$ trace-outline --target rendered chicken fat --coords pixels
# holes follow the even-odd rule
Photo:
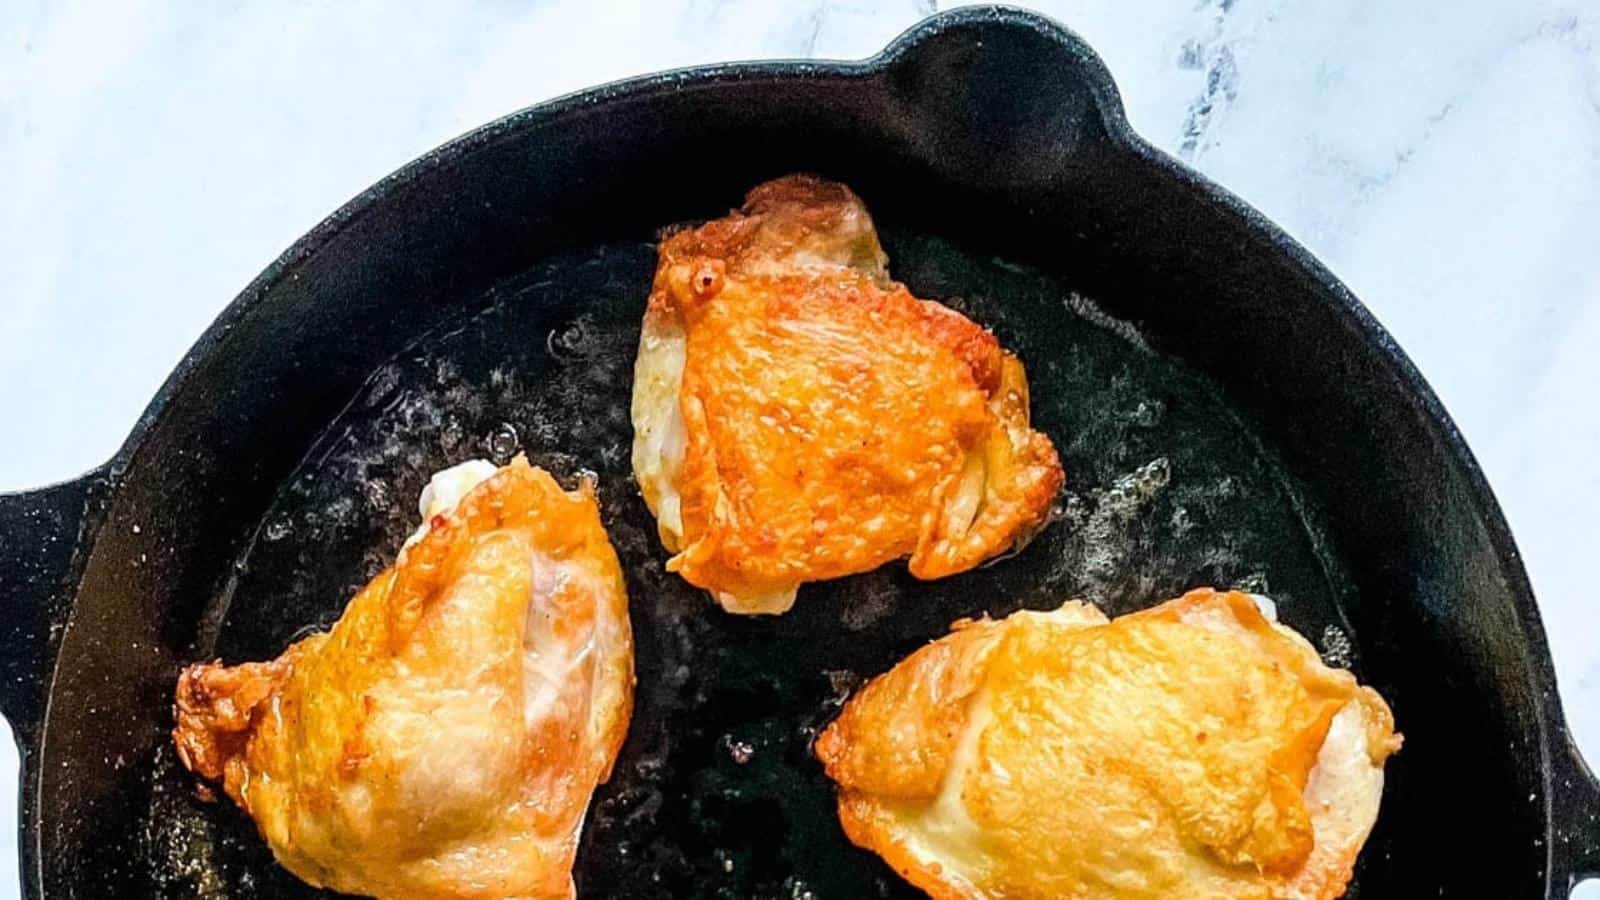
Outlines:
[[[817,754],[840,788],[839,817],[851,840],[880,854],[907,879],[937,898],[1044,897],[1111,898],[1173,897],[1326,900],[1343,895],[1357,854],[1377,816],[1385,758],[1400,745],[1386,704],[1346,672],[1325,667],[1302,637],[1267,620],[1247,594],[1196,591],[1153,609],[1109,622],[1094,608],[1073,602],[1052,613],[1021,612],[1001,621],[967,622],[864,687],[817,741]]]
[[[333,630],[299,641],[270,663],[194,665],[185,670],[177,687],[175,742],[184,765],[203,777],[221,781],[227,794],[251,815],[279,862],[310,884],[380,898],[565,898],[573,896],[571,870],[577,839],[593,788],[608,776],[629,720],[633,684],[632,647],[621,570],[601,525],[591,486],[569,493],[520,457],[501,470],[478,460],[436,475],[420,504],[427,520],[390,569],[380,574],[351,601]]]
[[[434,473],[419,495],[418,507],[421,523],[404,545],[408,547],[425,537],[434,516],[443,514],[454,508],[470,491],[495,474],[497,467],[487,460],[473,459]]]
[[[672,558],[667,565],[736,613],[782,613],[792,606],[799,584],[857,573],[908,556],[912,574],[927,580],[961,572],[1026,541],[1043,521],[1063,476],[1052,444],[1029,426],[1027,383],[1021,363],[981,327],[946,307],[914,297],[890,277],[871,220],[859,199],[842,185],[797,174],[753,188],[741,212],[665,237],[641,335],[632,402],[635,475]]]
[[[433,517],[454,509],[467,494],[498,471],[494,463],[481,459],[473,459],[435,473],[419,495],[418,509],[425,529]]]

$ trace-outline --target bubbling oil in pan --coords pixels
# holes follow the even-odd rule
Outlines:
[[[1021,552],[941,582],[917,582],[900,565],[804,588],[792,613],[771,619],[724,614],[703,594],[662,569],[666,556],[631,477],[629,397],[639,323],[655,260],[653,244],[631,243],[552,260],[496,291],[455,327],[430,334],[375,373],[280,492],[214,605],[195,654],[233,661],[271,658],[293,640],[336,620],[349,596],[391,560],[415,523],[415,498],[432,472],[477,455],[502,464],[519,451],[570,485],[586,470],[598,475],[604,521],[627,573],[639,680],[633,723],[611,780],[595,796],[577,860],[578,894],[590,897],[836,898],[918,896],[874,856],[849,845],[834,816],[834,790],[809,752],[812,740],[858,685],[945,631],[955,618],[1053,607],[1070,598],[1090,599],[1115,616],[1199,585],[1237,586],[1274,596],[1283,620],[1320,643],[1332,663],[1354,665],[1351,634],[1338,608],[1346,579],[1270,454],[1202,377],[1149,348],[1133,326],[1106,315],[1057,279],[963,251],[938,239],[885,228],[892,272],[920,296],[938,299],[990,327],[1028,366],[1035,425],[1056,441],[1067,480],[1047,527]],[[204,804],[166,749],[158,754],[142,854],[161,895],[247,898],[324,896],[277,867],[247,818],[226,801]]]

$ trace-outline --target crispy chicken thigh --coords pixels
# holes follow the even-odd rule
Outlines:
[[[838,786],[840,819],[851,840],[878,853],[907,879],[936,898],[1236,898],[1319,900],[1341,896],[1379,809],[1385,758],[1401,744],[1384,700],[1345,671],[1326,667],[1300,635],[1267,619],[1248,595],[1202,590],[1111,622],[1090,606],[1072,602],[1051,613],[1020,612],[1002,620],[966,622],[862,688],[818,740],[815,751]]]
[[[570,493],[520,457],[502,469],[477,461],[438,474],[423,498],[424,524],[390,567],[357,594],[331,631],[299,641],[270,663],[191,665],[177,687],[175,740],[182,762],[202,777],[221,781],[227,794],[254,819],[280,864],[313,885],[382,898],[563,898],[573,896],[571,871],[577,838],[594,787],[608,776],[629,720],[633,682],[632,647],[622,572],[602,526],[590,484]]]
[[[938,303],[918,299],[889,277],[872,222],[860,200],[843,185],[796,174],[752,189],[741,212],[665,237],[643,327],[633,392],[634,470],[663,542],[675,555],[667,566],[737,613],[780,613],[791,607],[799,583],[859,573],[908,555],[912,574],[928,580],[966,570],[1025,541],[1044,520],[1063,475],[1050,439],[1030,428],[1027,384],[1021,363],[980,326]]]

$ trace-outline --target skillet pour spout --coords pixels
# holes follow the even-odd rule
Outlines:
[[[1115,615],[1192,587],[1265,573],[1285,619],[1304,634],[1340,636],[1359,675],[1388,697],[1408,743],[1392,763],[1379,821],[1356,870],[1361,896],[1566,897],[1578,879],[1600,874],[1600,785],[1571,744],[1536,603],[1507,525],[1471,453],[1431,389],[1382,327],[1325,267],[1254,209],[1146,143],[1129,128],[1107,69],[1079,37],[1037,14],[982,6],[933,15],[863,62],[750,62],[668,72],[597,87],[516,112],[440,147],[374,185],[309,232],[245,288],[182,360],[111,463],[74,482],[0,498],[0,704],[22,748],[20,847],[24,896],[317,896],[274,865],[249,822],[225,806],[198,802],[167,748],[172,686],[184,662],[272,658],[303,629],[332,621],[371,553],[393,554],[405,534],[399,511],[427,477],[511,432],[534,463],[568,479],[596,467],[607,524],[634,595],[639,684],[633,728],[610,783],[597,795],[577,864],[580,895],[909,896],[892,873],[844,839],[809,743],[848,689],[944,631],[951,619],[1091,596]],[[662,569],[649,515],[627,478],[627,388],[658,227],[722,215],[752,184],[793,171],[818,172],[859,192],[880,224],[898,278],[992,328],[1028,365],[1036,423],[1061,447],[1068,489],[1087,518],[1118,478],[1160,459],[1172,478],[1130,524],[1108,575],[1068,515],[1012,559],[926,586],[891,568],[823,585],[782,620],[728,621]],[[1110,414],[1143,399],[1163,411],[1155,426]]]

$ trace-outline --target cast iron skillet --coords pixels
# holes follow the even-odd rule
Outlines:
[[[884,866],[845,842],[808,743],[850,689],[963,616],[1089,597],[1118,614],[1199,584],[1246,584],[1275,594],[1285,619],[1386,694],[1406,736],[1354,889],[1361,896],[1565,897],[1575,879],[1600,870],[1600,790],[1566,733],[1541,624],[1513,541],[1478,468],[1435,396],[1385,332],[1330,273],[1251,208],[1150,147],[1128,129],[1110,75],[1080,39],[1049,21],[1006,9],[971,9],[930,18],[865,63],[755,63],[667,73],[598,88],[516,113],[440,148],[368,190],[300,240],[240,295],[178,366],[112,462],[71,483],[0,499],[0,595],[5,607],[0,703],[22,746],[22,872],[27,896],[316,896],[273,864],[249,823],[229,805],[201,803],[167,747],[171,689],[182,662],[269,658],[304,629],[332,622],[352,588],[395,553],[427,471],[472,456],[524,452],[570,481],[584,468],[599,472],[608,526],[628,571],[638,649],[638,712],[615,776],[595,799],[576,874],[584,896],[912,896]],[[629,370],[659,225],[721,214],[758,180],[794,170],[820,171],[858,188],[882,226],[896,276],[990,325],[1029,365],[1037,422],[1060,447],[1069,479],[1052,526],[1021,554],[934,584],[915,583],[900,566],[804,590],[794,614],[776,619],[733,619],[660,568],[663,557],[628,471]]]

